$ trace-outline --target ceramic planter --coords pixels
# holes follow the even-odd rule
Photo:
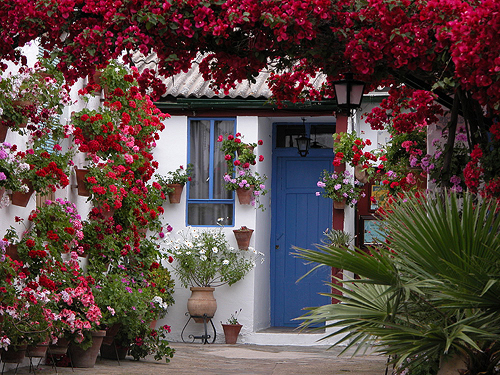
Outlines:
[[[251,237],[254,231],[253,229],[234,229],[233,232],[235,236],[238,246],[239,250],[246,250],[248,249]]]
[[[236,189],[236,191],[240,205],[250,205],[253,197],[254,186],[252,184],[250,188],[251,189],[240,188]]]
[[[190,298],[188,300],[187,306],[190,316],[198,323],[204,323],[203,315],[208,318],[212,318],[217,310],[217,303],[215,298],[213,294],[215,288],[211,287],[191,287],[190,289],[192,293]]]
[[[100,330],[92,332],[92,346],[85,350],[75,344],[71,344],[69,348],[71,358],[75,367],[84,368],[94,368],[101,346],[103,339],[106,334],[106,330]]]
[[[225,343],[228,344],[236,344],[239,333],[243,325],[239,324],[222,324],[223,329],[225,338]]]
[[[334,200],[333,203],[335,209],[337,209],[341,210],[345,209],[346,203],[346,199],[341,200],[343,201],[338,201]]]
[[[12,347],[9,347],[9,350],[6,350],[2,349],[1,352],[1,361],[5,363],[21,363],[25,357],[26,355],[27,344],[23,344],[25,345],[20,345]]]
[[[173,189],[173,191],[168,193],[169,198],[169,202],[172,204],[176,204],[180,203],[182,193],[184,185],[180,184],[168,184],[167,186],[171,189]]]

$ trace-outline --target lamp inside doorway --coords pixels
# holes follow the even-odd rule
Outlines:
[[[305,119],[304,116],[302,119],[304,128],[304,132],[300,137],[296,138],[297,148],[299,153],[301,157],[306,157],[309,152],[310,143],[311,139],[310,138],[306,136],[306,132]]]

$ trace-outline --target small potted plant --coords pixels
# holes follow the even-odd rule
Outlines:
[[[234,229],[233,232],[235,236],[238,246],[239,250],[246,250],[248,249],[251,237],[254,231],[253,229],[250,229],[245,226],[242,226],[238,229]]]
[[[220,149],[224,154],[224,158],[228,167],[227,172],[223,178],[226,183],[225,188],[229,190],[236,191],[240,204],[247,205],[253,205],[264,210],[264,206],[259,202],[259,198],[267,193],[265,182],[268,177],[251,170],[250,167],[256,164],[256,156],[253,151],[257,145],[262,145],[263,141],[259,139],[258,143],[245,143],[241,141],[243,137],[240,132],[235,135],[230,134],[225,137],[221,134],[217,141],[221,143]],[[262,162],[265,158],[260,154],[258,161]]]
[[[354,206],[357,202],[360,196],[365,196],[357,179],[353,181],[352,176],[349,171],[339,172],[331,172],[324,170],[317,184],[317,186],[324,189],[323,195],[319,192],[316,193],[317,197],[321,195],[324,197],[333,199],[335,209],[343,209],[345,205]]]
[[[225,324],[221,322],[223,328],[225,339],[225,344],[236,344],[238,336],[242,327],[237,318],[242,309],[238,310],[230,316]]]
[[[344,162],[355,168],[355,175],[358,180],[363,183],[367,183],[375,174],[375,168],[374,164],[378,158],[377,154],[366,151],[363,151],[365,147],[371,145],[371,141],[369,139],[365,140],[359,137],[355,131],[348,133],[336,133],[332,136],[335,138],[334,150],[335,154],[333,165],[338,166]]]
[[[161,185],[167,187],[167,193],[171,204],[179,204],[184,185],[188,182],[192,180],[191,174],[192,174],[193,164],[188,164],[186,168],[182,165],[174,171],[169,171],[165,177],[157,175],[157,182]]]

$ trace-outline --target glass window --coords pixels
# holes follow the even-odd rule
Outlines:
[[[188,213],[187,217],[188,225],[202,225],[206,226],[217,225],[218,218],[224,218],[223,225],[233,225],[234,198],[232,191],[225,190],[223,177],[227,170],[227,166],[223,154],[220,150],[220,143],[216,141],[219,135],[235,134],[235,119],[189,119],[189,163],[193,164],[192,180],[189,185],[188,192]]]

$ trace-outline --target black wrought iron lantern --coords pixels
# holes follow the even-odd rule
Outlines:
[[[312,140],[304,135],[299,136],[301,137],[296,138],[297,148],[299,153],[301,157],[305,157],[309,152],[310,144],[310,140]]]
[[[338,106],[342,109],[349,111],[359,108],[361,105],[361,103],[365,86],[365,83],[361,81],[353,79],[353,73],[345,73],[344,75],[345,79],[333,82]]]

